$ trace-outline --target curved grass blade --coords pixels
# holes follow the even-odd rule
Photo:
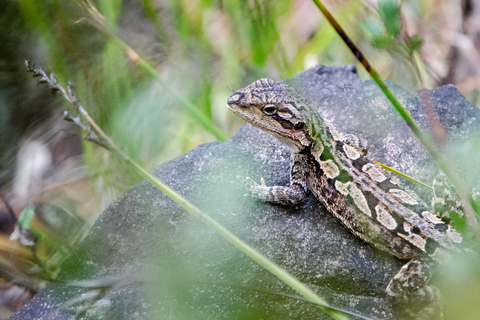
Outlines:
[[[322,306],[334,310],[339,311],[347,315],[352,316],[356,318],[367,320],[375,320],[375,319],[360,314],[355,312],[350,311],[340,308],[329,305],[323,305],[293,294],[289,294],[276,292],[273,291],[249,287],[236,285],[237,284],[221,283],[215,282],[214,284],[217,286],[229,287],[233,287],[237,289],[241,289],[247,291],[253,291],[272,295],[276,296],[283,297],[290,299],[318,305],[318,306]]]

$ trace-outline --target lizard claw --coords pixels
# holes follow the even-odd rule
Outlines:
[[[263,178],[260,179],[260,184],[256,183],[254,180],[249,177],[243,177],[245,178],[240,178],[241,183],[246,190],[249,191],[243,196],[258,198],[258,194],[266,188],[268,188],[265,183],[265,179]]]

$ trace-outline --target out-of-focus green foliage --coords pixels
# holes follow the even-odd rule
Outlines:
[[[15,155],[25,140],[40,140],[53,149],[63,147],[62,156],[54,156],[51,170],[55,171],[64,158],[76,158],[77,167],[84,175],[81,183],[89,186],[85,188],[72,187],[81,194],[77,199],[65,201],[66,195],[59,201],[85,216],[97,214],[124,190],[140,180],[120,161],[93,145],[70,138],[57,144],[53,144],[59,131],[73,131],[53,125],[61,122],[62,106],[42,89],[36,89],[24,70],[23,62],[26,58],[54,72],[62,84],[68,80],[73,82],[80,100],[97,123],[134,159],[151,169],[163,162],[185,153],[199,144],[217,140],[216,136],[206,129],[204,118],[219,132],[228,136],[234,134],[243,123],[225,108],[225,103],[231,92],[261,77],[286,78],[314,64],[339,65],[357,62],[312,3],[306,0],[260,0],[238,1],[202,0],[103,0],[91,1],[106,24],[100,26],[84,5],[85,0],[20,0],[0,2],[0,127],[2,138],[0,145],[0,182],[9,191],[15,173]],[[480,65],[478,54],[468,48],[475,48],[469,23],[476,17],[452,0],[406,1],[380,0],[376,8],[363,0],[324,1],[342,26],[359,46],[382,76],[410,89],[452,82],[473,102],[478,102],[479,77],[466,62]],[[197,114],[182,106],[182,102],[156,81],[146,69],[140,67],[132,54],[119,44],[119,39],[127,44],[159,73],[162,80],[197,110]],[[106,26],[111,35],[102,31]],[[463,23],[464,29],[455,29]],[[366,78],[364,70],[358,72]]]
[[[388,35],[389,33],[393,37],[398,37],[400,33],[402,26],[400,14],[401,5],[397,1],[391,0],[383,0],[379,1],[378,5],[381,17]]]

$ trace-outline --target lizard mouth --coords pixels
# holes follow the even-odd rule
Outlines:
[[[282,128],[283,129],[278,128],[274,125],[269,125],[269,121],[264,121],[258,120],[262,118],[260,115],[255,114],[255,112],[246,107],[243,106],[236,103],[227,103],[228,109],[252,125],[270,134],[295,151],[302,150],[310,145],[310,138],[303,131],[299,130]]]
[[[272,126],[267,126],[265,121],[261,121],[261,115],[257,114],[253,108],[243,107],[242,105],[235,103],[231,103],[227,102],[228,109],[249,123],[266,131],[281,135],[282,133],[281,131]]]
[[[229,99],[226,105],[228,109],[246,121],[250,123],[254,124],[254,120],[255,118],[252,114],[251,118],[249,115],[251,112],[247,107],[237,103],[232,103],[229,97]]]

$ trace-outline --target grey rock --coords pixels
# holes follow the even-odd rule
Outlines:
[[[144,181],[128,190],[102,213],[88,235],[65,262],[58,277],[59,284],[52,285],[40,292],[24,307],[10,319],[73,319],[76,315],[88,319],[138,319],[155,318],[178,319],[330,319],[327,315],[245,255],[148,183]],[[289,151],[274,138],[247,124],[227,142],[202,144],[185,155],[157,167],[154,174],[240,238],[305,283],[333,306],[376,319],[391,319],[396,318],[384,292],[387,284],[404,262],[377,251],[350,234],[310,195],[304,204],[291,208],[262,203],[247,197],[237,177],[248,176],[258,181],[263,177],[268,185],[288,184],[289,177]],[[319,111],[343,133],[357,135],[369,143],[372,158],[424,180],[432,179],[436,171],[427,154],[373,82],[361,80],[353,66],[333,67],[316,66],[286,81],[317,102]],[[466,136],[478,136],[480,113],[476,107],[467,102],[452,85],[430,91],[432,102],[440,120],[446,127],[448,141],[469,143]],[[428,129],[429,121],[419,97],[389,83],[422,128]]]

